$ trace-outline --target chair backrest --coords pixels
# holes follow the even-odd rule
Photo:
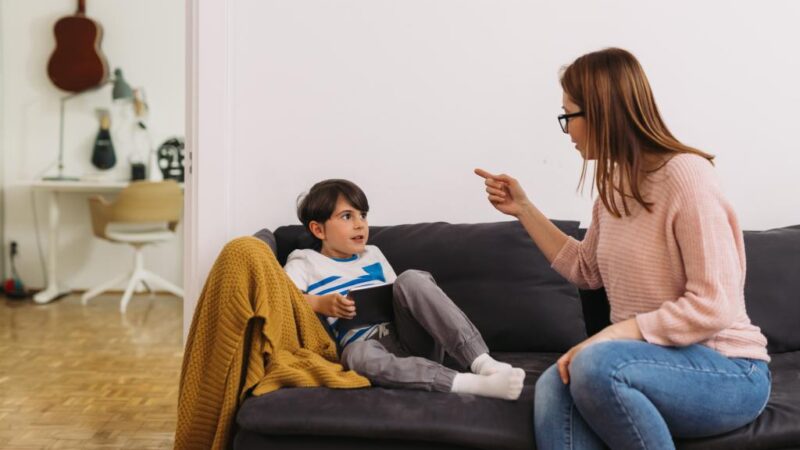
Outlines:
[[[113,204],[109,222],[120,222],[137,223],[148,222],[169,222],[172,229],[182,216],[183,198],[183,193],[180,187],[175,181],[153,182],[141,181],[132,183],[120,192],[116,200]]]

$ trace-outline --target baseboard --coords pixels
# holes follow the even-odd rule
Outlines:
[[[100,295],[118,295],[120,296],[124,294],[124,289],[113,289],[111,290],[105,291]],[[45,289],[41,288],[27,288],[26,290],[28,298]],[[68,295],[81,295],[89,289],[72,289]],[[168,291],[162,290],[156,290],[155,293],[157,295],[175,295]],[[0,294],[5,295],[5,293],[0,290]],[[134,293],[135,296],[140,294]]]

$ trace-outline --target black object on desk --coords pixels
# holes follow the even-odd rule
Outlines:
[[[181,183],[184,181],[184,139],[177,137],[169,139],[160,145],[157,151],[157,157],[158,165],[163,175],[163,179],[167,180],[171,179]]]
[[[116,156],[110,134],[110,116],[108,111],[101,111],[100,124],[100,129],[95,140],[91,161],[93,165],[99,169],[104,170],[114,167],[116,163]]]
[[[146,167],[144,163],[139,162],[135,163],[131,163],[131,181],[144,180],[146,177]]]

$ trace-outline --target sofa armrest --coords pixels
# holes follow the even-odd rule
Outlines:
[[[277,256],[277,243],[273,233],[267,228],[263,228],[254,234],[253,236],[265,242],[269,246],[273,253]]]

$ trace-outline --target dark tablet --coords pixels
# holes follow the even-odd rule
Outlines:
[[[392,321],[394,317],[392,300],[393,294],[393,284],[385,284],[385,285],[365,287],[366,288],[355,288],[349,291],[347,297],[355,301],[356,315],[353,319],[346,319],[340,318],[335,325],[340,334],[345,332],[353,328],[369,325]]]

